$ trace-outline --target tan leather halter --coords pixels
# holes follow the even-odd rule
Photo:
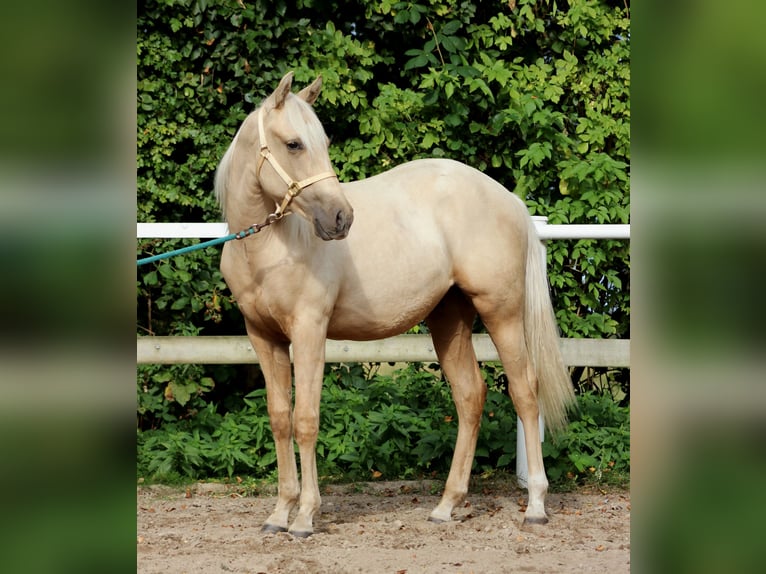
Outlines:
[[[280,165],[269,149],[264,130],[263,119],[265,112],[263,108],[260,108],[258,118],[258,123],[260,147],[260,155],[255,176],[260,177],[260,172],[265,159],[288,186],[287,192],[281,204],[277,205],[276,213],[272,214],[273,220],[277,220],[287,213],[286,210],[291,202],[296,197],[307,187],[319,181],[329,178],[338,178],[334,171],[326,171],[311,177],[295,182]]]

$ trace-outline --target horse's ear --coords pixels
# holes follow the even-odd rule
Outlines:
[[[297,95],[302,99],[311,105],[313,105],[317,98],[321,90],[322,86],[322,78],[320,74],[313,83],[300,91]]]
[[[274,108],[281,108],[291,90],[293,75],[293,71],[289,72],[283,77],[278,86],[272,95],[274,102]]]

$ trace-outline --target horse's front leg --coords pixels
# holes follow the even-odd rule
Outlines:
[[[301,490],[299,511],[288,531],[296,537],[309,537],[313,532],[313,516],[320,509],[321,499],[319,491],[315,452],[319,426],[319,415],[325,357],[326,328],[322,328],[314,323],[312,327],[299,335],[293,337],[293,351],[295,374],[295,405],[293,423],[293,431],[299,450],[301,470]]]
[[[291,413],[292,409],[292,378],[288,344],[265,339],[248,327],[249,337],[258,357],[266,383],[268,412],[275,444],[278,469],[278,499],[275,509],[265,522],[262,529],[265,532],[283,532],[288,529],[289,515],[298,500],[300,492],[293,442]]]

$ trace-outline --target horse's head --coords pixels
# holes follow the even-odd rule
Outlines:
[[[256,175],[263,193],[273,200],[280,208],[294,211],[312,224],[316,235],[324,240],[346,238],[353,219],[353,210],[343,193],[338,179],[333,170],[328,152],[328,138],[312,107],[321,89],[322,81],[320,75],[313,83],[296,94],[291,93],[293,72],[284,76],[276,90],[265,101],[258,112],[260,151],[256,171]]]

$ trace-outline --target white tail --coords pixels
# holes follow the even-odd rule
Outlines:
[[[549,293],[544,257],[544,249],[541,245],[533,222],[529,218],[529,233],[527,257],[524,329],[529,356],[538,379],[538,402],[547,427],[554,435],[566,429],[567,421],[567,411],[575,403],[575,395],[568,370],[563,361],[559,346],[559,334]]]

